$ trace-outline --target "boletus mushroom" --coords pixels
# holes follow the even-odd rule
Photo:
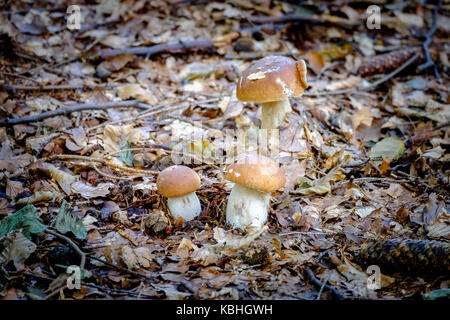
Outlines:
[[[302,60],[296,61],[288,57],[280,56],[268,56],[258,61],[245,70],[240,77],[236,90],[236,95],[239,100],[244,101],[262,103],[262,110],[261,129],[278,129],[285,119],[286,114],[292,110],[289,99],[291,97],[301,96],[308,85],[306,77],[307,71],[305,62]]]
[[[280,168],[276,162],[267,157],[256,154],[247,153],[238,156],[233,164],[228,165],[225,169],[225,178],[234,183],[231,193],[228,200],[226,212],[226,221],[236,228],[244,228],[248,226],[262,226],[267,220],[271,192],[281,188],[285,185],[286,178],[283,169]]]
[[[176,165],[167,168],[160,172],[157,179],[157,184],[158,192],[163,196],[167,197],[167,205],[174,219],[181,217],[186,221],[192,220],[201,213],[201,206],[198,198],[195,192],[200,186],[201,183],[200,178],[196,172],[188,167],[180,165]]]

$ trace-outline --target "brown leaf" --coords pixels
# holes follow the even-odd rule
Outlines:
[[[18,195],[25,190],[21,182],[17,181],[9,180],[7,180],[6,190],[6,194],[12,199],[15,199],[17,196]]]
[[[4,159],[0,160],[0,170],[6,170],[12,173],[16,170],[20,168],[24,168],[31,164],[34,159],[35,158],[31,155],[26,153],[24,154],[12,157],[8,159]]]

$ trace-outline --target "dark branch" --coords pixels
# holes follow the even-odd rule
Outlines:
[[[103,50],[101,53],[101,57],[104,58],[127,53],[127,54],[144,55],[149,56],[164,53],[172,53],[189,51],[202,50],[214,50],[214,44],[211,39],[203,38],[198,39],[178,40],[173,42],[169,42],[164,44],[160,44],[148,47],[140,47],[119,49],[115,49]]]
[[[35,115],[18,118],[10,118],[0,119],[0,127],[9,126],[33,122],[40,121],[47,118],[62,115],[67,115],[71,113],[76,112],[87,110],[100,110],[112,108],[127,108],[132,107],[142,109],[151,109],[152,106],[142,103],[136,100],[132,100],[128,101],[112,102],[102,103],[98,103],[78,104],[66,107],[64,107],[54,110],[45,112]]]

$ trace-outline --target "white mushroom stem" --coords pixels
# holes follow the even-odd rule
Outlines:
[[[288,112],[293,111],[290,104],[289,99],[279,101],[262,103],[262,110],[261,129],[275,129],[279,128],[285,119]]]
[[[226,221],[235,228],[244,228],[251,225],[258,226],[262,226],[267,220],[267,216],[270,198],[270,193],[266,193],[257,191],[236,183],[233,187],[230,195],[228,201],[226,213]]]
[[[167,205],[174,219],[181,217],[186,221],[190,221],[196,217],[201,213],[201,206],[198,198],[194,191],[182,196],[176,197],[172,197],[167,199]]]

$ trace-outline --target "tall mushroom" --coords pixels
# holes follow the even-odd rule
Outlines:
[[[289,97],[301,96],[307,87],[306,71],[306,63],[302,60],[296,61],[290,58],[281,56],[268,56],[256,62],[243,72],[239,80],[236,91],[237,98],[242,101],[253,102],[258,102],[262,104],[262,112],[261,129],[278,129],[283,122],[287,113],[291,111],[291,106],[289,101]]]
[[[160,194],[168,198],[167,201],[167,205],[174,219],[181,217],[186,221],[192,220],[201,213],[201,206],[198,198],[195,192],[200,186],[201,183],[200,178],[194,170],[185,166],[176,165],[167,168],[159,173],[157,180],[157,187]]]
[[[276,162],[264,156],[256,154],[242,154],[237,157],[235,163],[227,166],[225,170],[225,178],[230,181],[235,183],[229,197],[226,212],[226,221],[236,228],[244,228],[251,225],[256,226],[262,226],[267,220],[267,216],[271,192],[283,187],[286,179],[284,171],[280,168]]]

